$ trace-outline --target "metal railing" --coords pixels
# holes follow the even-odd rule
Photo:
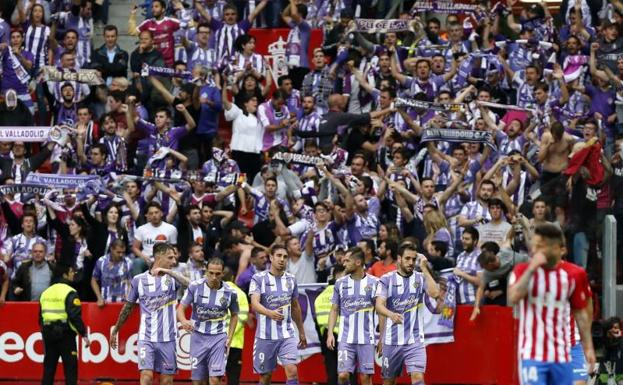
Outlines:
[[[602,242],[603,282],[602,290],[603,302],[603,317],[606,318],[612,317],[617,315],[617,284],[616,280],[617,264],[617,221],[613,215],[607,215],[604,220],[604,229]]]

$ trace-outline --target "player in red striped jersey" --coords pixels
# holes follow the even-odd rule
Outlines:
[[[522,385],[573,385],[573,371],[571,361],[572,330],[571,323],[572,314],[579,329],[585,357],[589,367],[589,373],[593,371],[595,356],[591,334],[591,292],[585,271],[577,266],[561,260],[567,252],[563,233],[557,226],[550,224],[542,224],[535,228],[531,246],[533,255],[529,263],[517,264],[509,279],[508,299],[510,304],[519,305],[520,318],[519,335],[520,376]]]

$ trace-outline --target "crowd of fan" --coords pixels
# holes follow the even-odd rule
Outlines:
[[[59,126],[71,129],[67,144],[0,142],[0,167],[3,185],[24,183],[26,176],[44,165],[53,173],[99,175],[105,186],[93,194],[78,194],[70,189],[39,195],[3,194],[0,224],[3,285],[0,300],[34,301],[51,282],[54,263],[72,264],[79,272],[79,296],[101,304],[123,301],[131,278],[152,264],[152,246],[161,240],[177,245],[180,271],[194,279],[202,277],[208,256],[222,256],[234,281],[246,291],[253,273],[267,268],[267,248],[279,241],[289,249],[289,270],[300,283],[330,282],[341,269],[341,258],[348,247],[359,246],[364,250],[369,274],[379,276],[395,268],[396,251],[402,242],[412,241],[437,270],[451,269],[459,283],[458,303],[505,304],[506,277],[514,264],[526,258],[533,227],[551,221],[565,230],[569,260],[583,267],[598,282],[602,222],[607,213],[623,220],[623,133],[617,101],[623,97],[623,4],[620,0],[564,2],[554,17],[545,5],[481,1],[475,12],[434,15],[429,12],[409,12],[414,1],[397,2],[277,0],[253,2],[154,0],[147,2],[145,21],[137,25],[140,8],[130,9],[129,29],[139,45],[131,54],[117,46],[118,28],[106,24],[108,1],[74,0],[22,0],[3,2],[0,21],[1,86],[0,127]],[[276,78],[266,58],[257,53],[252,24],[290,28],[285,48],[289,74]],[[387,15],[409,21],[409,30],[381,34],[356,27],[354,18]],[[93,68],[105,83],[96,86],[76,81],[44,81],[39,72],[47,65],[66,73]],[[488,131],[490,142],[449,140],[423,141],[428,129]],[[295,162],[293,155],[272,158],[277,152],[303,154],[320,162]],[[313,28],[322,29],[322,47],[309,47]],[[96,48],[91,41],[97,30],[106,43]]]

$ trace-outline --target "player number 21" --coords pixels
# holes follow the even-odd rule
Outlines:
[[[338,361],[343,361],[348,360],[348,351],[338,351]]]

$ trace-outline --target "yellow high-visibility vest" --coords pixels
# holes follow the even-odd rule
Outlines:
[[[327,329],[329,320],[329,316],[332,306],[331,299],[333,295],[334,285],[329,285],[319,294],[314,303],[316,315],[316,320],[320,328],[321,334]],[[336,324],[334,328],[334,333],[338,333],[339,329],[338,325],[340,320],[336,320]]]
[[[68,320],[68,316],[65,305],[66,298],[71,292],[75,292],[76,290],[67,284],[61,283],[56,283],[48,288],[41,294],[40,301],[42,321],[44,325],[54,322],[59,322],[68,323],[71,328],[76,331],[75,327]]]
[[[248,320],[249,306],[247,294],[231,281],[228,281],[227,284],[236,291],[238,299],[238,305],[239,309],[238,318],[238,322],[236,327],[234,333],[230,347],[233,348],[243,349],[244,345],[244,323]]]

